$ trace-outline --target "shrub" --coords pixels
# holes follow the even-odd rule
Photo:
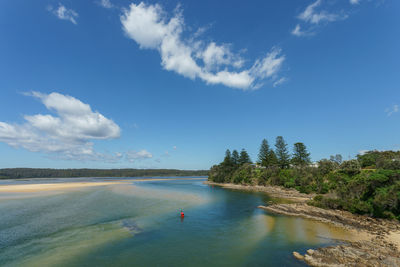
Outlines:
[[[358,161],[359,160],[347,160],[349,161],[344,161],[340,166],[340,170],[344,173],[348,174],[348,175],[352,176],[357,174],[360,173],[361,169],[361,167]]]

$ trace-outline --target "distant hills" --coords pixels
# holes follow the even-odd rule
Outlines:
[[[208,176],[208,170],[188,170],[166,169],[60,169],[38,168],[6,168],[4,169],[0,169],[0,179],[12,179],[35,178],[66,178],[89,177],[150,177],[159,176],[157,177],[166,176]]]

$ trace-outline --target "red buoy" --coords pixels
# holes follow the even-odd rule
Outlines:
[[[182,219],[184,217],[184,213],[185,212],[181,211],[181,215],[180,215]]]

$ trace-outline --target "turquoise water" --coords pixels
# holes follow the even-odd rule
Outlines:
[[[22,198],[23,194],[17,194],[10,198],[0,198],[0,265],[9,266],[305,266],[292,257],[292,251],[304,252],[308,249],[334,243],[336,238],[346,234],[339,229],[304,219],[273,215],[256,208],[262,204],[266,205],[270,199],[265,194],[234,191],[204,185],[202,180],[166,180],[160,181],[131,182],[127,184],[100,186],[49,194],[45,193]],[[178,216],[181,208],[186,212],[183,220]]]

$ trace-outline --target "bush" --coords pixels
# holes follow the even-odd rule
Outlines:
[[[241,184],[239,183],[246,184],[252,184],[253,178],[252,180],[253,175],[253,171],[254,167],[252,165],[248,164],[244,164],[235,171],[232,176],[232,182],[236,184]]]
[[[359,160],[347,160],[349,161],[344,161],[340,166],[340,171],[351,176],[355,175],[361,172],[361,167],[358,161]]]
[[[353,200],[345,205],[345,209],[353,213],[362,214],[367,214],[372,215],[373,213],[373,209],[372,204],[366,201],[363,201],[359,199],[353,199]]]
[[[311,205],[316,206],[321,208],[334,209],[342,209],[343,207],[343,203],[341,199],[326,198],[320,195],[318,196],[316,196],[313,200],[308,203]]]
[[[339,167],[337,163],[333,161],[325,159],[318,161],[318,169],[321,175],[325,176],[326,175],[335,170]]]

